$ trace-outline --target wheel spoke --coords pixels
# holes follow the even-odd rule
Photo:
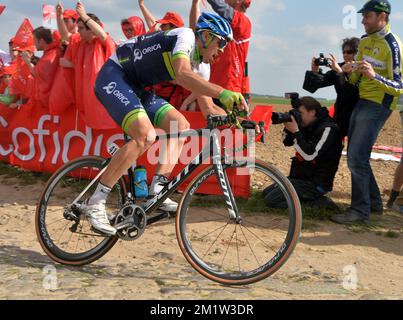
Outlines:
[[[216,242],[225,229],[228,225],[228,222],[223,228],[223,229],[217,237],[212,244],[208,249],[204,255],[203,254],[203,258],[204,258]]]
[[[58,242],[60,242],[65,231],[69,225],[69,222],[67,222],[65,226],[59,239],[58,238]]]
[[[228,252],[230,246],[232,242],[232,240],[234,237],[234,235],[236,231],[236,223],[235,225],[234,232],[232,233],[231,238],[229,242],[223,258],[221,264],[221,269],[223,269],[223,264]]]
[[[199,238],[200,241],[207,237],[208,236],[216,232],[217,231],[226,227],[226,225],[223,226],[218,228],[214,230]],[[228,226],[228,223],[227,224]]]
[[[276,252],[276,250],[274,249],[262,239],[259,237],[253,232],[248,228],[244,226],[245,229],[260,241],[268,248],[272,250],[275,254]],[[242,229],[242,226],[241,227]]]
[[[243,231],[242,227],[241,229],[242,233],[252,253],[255,258],[256,261],[259,269],[260,265],[260,263],[257,257],[256,256],[256,255],[249,242],[244,232]]]

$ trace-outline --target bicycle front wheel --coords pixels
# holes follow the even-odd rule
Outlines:
[[[202,275],[213,281],[229,285],[244,285],[259,281],[273,274],[287,261],[296,245],[301,229],[301,207],[297,193],[287,178],[279,171],[271,165],[258,160],[254,164],[250,164],[246,167],[228,167],[224,169],[232,185],[236,184],[243,178],[249,180],[248,188],[244,190],[250,197],[234,197],[241,219],[239,223],[230,218],[226,204],[226,198],[222,192],[216,196],[198,195],[198,190],[205,189],[207,183],[218,183],[214,168],[210,166],[197,175],[189,185],[183,196],[178,209],[178,214],[176,218],[176,232],[179,245],[187,261]],[[268,209],[264,203],[262,193],[269,186],[279,188],[287,204],[285,209]]]
[[[119,237],[105,237],[95,232],[84,214],[77,208],[72,207],[73,202],[99,173],[105,166],[106,160],[100,157],[90,156],[76,159],[66,164],[53,174],[40,197],[37,207],[35,222],[38,240],[48,256],[55,261],[62,264],[76,266],[88,264],[100,258],[110,250],[117,241]],[[122,178],[111,191],[106,204],[107,214],[112,217],[118,212],[122,205],[126,192],[126,186]],[[78,202],[78,206],[86,199],[92,195],[99,181],[95,181]]]

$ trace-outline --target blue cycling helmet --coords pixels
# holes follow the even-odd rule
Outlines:
[[[231,26],[229,22],[224,18],[218,15],[210,13],[203,12],[197,22],[196,27],[196,32],[198,33],[205,30],[224,38],[228,41],[233,41],[233,34]]]

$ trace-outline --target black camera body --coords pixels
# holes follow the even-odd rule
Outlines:
[[[323,53],[320,53],[319,58],[317,58],[314,60],[314,64],[317,66],[323,66],[331,68],[331,60],[325,57]]]
[[[291,100],[291,105],[293,109],[288,112],[289,113],[281,113],[273,112],[272,115],[272,124],[275,125],[281,124],[289,122],[293,122],[291,116],[293,116],[297,122],[298,126],[300,125],[302,121],[301,119],[301,115],[298,109],[302,104],[301,100],[299,98],[299,94],[297,93],[286,93],[284,97],[292,99]]]

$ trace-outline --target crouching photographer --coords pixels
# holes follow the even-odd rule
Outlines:
[[[288,147],[294,146],[297,154],[292,159],[291,168],[289,178],[295,189],[302,203],[311,206],[338,208],[330,199],[324,195],[332,190],[334,178],[337,171],[343,147],[340,130],[335,121],[330,117],[327,109],[322,107],[318,101],[310,97],[304,97],[300,99],[296,93],[291,95],[293,109],[289,113],[285,114],[277,113],[273,113],[273,124],[284,123],[284,145]],[[288,208],[282,192],[276,185],[272,185],[263,191],[263,195],[266,206],[274,208]]]
[[[347,63],[353,62],[357,53],[360,40],[357,38],[348,38],[343,40],[342,47],[343,57],[344,63],[337,63],[336,57],[332,55],[327,59],[323,54],[320,54],[318,58],[314,57],[312,60],[312,64],[311,71],[306,72],[303,88],[311,93],[315,93],[318,89],[331,86],[334,86],[337,94],[337,98],[335,104],[335,111],[334,118],[340,129],[343,137],[348,135],[349,124],[352,112],[359,99],[359,95],[358,86],[348,83],[346,76],[342,69],[343,66]],[[324,74],[320,68],[322,66],[332,69],[325,73]]]

